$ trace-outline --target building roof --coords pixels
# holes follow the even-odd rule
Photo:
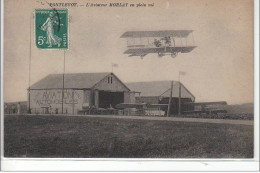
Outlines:
[[[64,88],[92,88],[93,86],[104,78],[111,73],[72,73],[70,74],[68,73],[64,75]],[[30,89],[55,89],[62,88],[63,82],[63,74],[50,74],[41,80],[37,82],[30,87]]]
[[[125,84],[118,79],[113,73],[108,72],[106,73],[68,73],[64,75],[64,88],[84,89],[88,89],[92,88],[99,82],[107,76],[111,74],[112,74],[126,87],[130,90],[133,91],[137,92],[141,92],[141,96],[156,96],[169,97],[170,93],[171,83],[171,81],[159,81],[141,82],[127,83]],[[50,74],[44,78],[32,85],[31,85],[30,89],[61,89],[62,87],[63,82],[62,78],[63,74]],[[191,98],[195,99],[195,98],[189,90],[182,84],[181,83],[182,88],[181,93],[182,98]],[[173,92],[172,96],[174,97],[178,97],[179,95],[179,82],[175,81],[174,80],[173,87]]]
[[[171,81],[152,81],[148,82],[140,82],[126,83],[126,84],[130,89],[132,91],[141,92],[140,96],[148,97],[151,96],[156,96],[169,97],[170,95]],[[181,85],[181,97],[184,98],[192,98],[193,101],[195,98],[191,92],[182,84]],[[173,90],[172,97],[179,97],[179,83],[178,81],[174,81],[173,84]]]
[[[132,38],[139,37],[163,37],[167,36],[182,37],[186,37],[192,32],[194,32],[191,30],[166,30],[162,31],[133,31],[125,32],[121,37],[121,38],[125,38],[132,37]]]

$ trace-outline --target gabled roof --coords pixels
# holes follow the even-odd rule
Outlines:
[[[132,37],[130,38],[141,37],[164,37],[168,36],[179,37],[186,37],[192,32],[194,32],[191,30],[165,30],[161,31],[133,31],[125,32],[121,37],[121,38],[125,38]]]
[[[156,96],[169,97],[170,95],[171,81],[152,81],[148,82],[140,82],[126,83],[126,84],[130,89],[132,91],[141,92],[141,96],[147,97],[152,96]],[[181,97],[184,98],[192,98],[193,101],[195,98],[189,90],[182,84],[181,83],[182,88],[181,89]],[[178,81],[174,81],[173,84],[173,90],[172,97],[179,97],[179,83]]]
[[[69,73],[64,75],[64,88],[79,88],[77,89],[84,88],[92,88],[93,86],[104,78],[111,73],[73,73],[69,74]],[[30,89],[55,89],[62,88],[63,82],[62,77],[63,79],[63,74],[50,74],[41,80],[37,82],[30,87]]]

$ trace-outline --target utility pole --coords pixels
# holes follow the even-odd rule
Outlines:
[[[178,116],[182,115],[181,114],[181,87],[180,76],[180,72],[179,75],[179,95],[178,104],[179,102],[178,107]]]
[[[30,94],[30,87],[31,83],[30,85],[31,80],[30,82],[31,78],[31,14],[30,17],[30,42],[29,40],[30,47],[29,52],[30,50],[29,55],[29,81],[28,96],[28,101],[29,99],[28,108],[28,113],[31,114],[31,106],[30,99],[31,101]]]
[[[64,65],[63,72],[62,83],[63,81],[62,86],[62,114],[63,114],[64,100],[64,84],[65,70],[65,49],[64,51]]]
[[[72,93],[72,98],[73,102],[72,105],[73,109],[72,107],[73,110],[72,113],[73,111],[72,115],[74,115],[74,92],[75,90],[73,88]]]
[[[172,95],[173,85],[173,81],[171,81],[171,87],[169,101],[168,106],[167,117],[171,116],[170,115],[170,110],[172,99]]]

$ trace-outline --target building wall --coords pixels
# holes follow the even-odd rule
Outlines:
[[[32,113],[47,114],[51,114],[62,113],[62,89],[52,89],[50,90],[31,90],[30,99],[30,105]],[[83,105],[87,102],[88,96],[85,96],[86,92],[88,95],[88,92],[81,90],[65,89],[64,92],[63,113],[67,113],[72,114],[74,110],[74,114],[76,114],[78,110],[81,110]]]
[[[99,92],[100,90],[104,91],[119,92],[124,92],[124,102],[130,103],[134,103],[135,101],[135,97],[133,92],[133,94],[129,92],[129,89],[119,80],[113,75],[112,74],[107,76],[95,85],[94,84],[93,91],[93,98],[94,104],[96,108],[99,108]]]
[[[100,91],[96,90],[94,92],[94,104],[96,108],[99,108],[99,92]]]
[[[157,96],[152,96],[148,97],[150,96],[144,96],[146,97],[140,96],[141,97],[138,96],[134,99],[136,99],[136,103],[143,103],[154,104],[158,104],[159,102],[159,97]]]
[[[124,92],[124,103],[135,103],[136,101],[135,97],[135,93],[131,92]]]
[[[94,101],[93,98],[93,91],[91,90],[84,90],[84,94],[83,105],[84,106],[88,107],[86,106],[91,106],[95,103],[92,102]]]
[[[192,102],[192,98],[181,98],[181,113],[184,113],[186,111],[190,111],[194,110],[194,106],[185,104],[185,103],[190,102],[188,103]],[[172,98],[171,106],[171,110],[170,114],[173,115],[177,115],[179,110],[179,98],[175,97]],[[169,102],[169,97],[165,97],[161,99],[159,103],[162,104],[168,104]],[[164,110],[167,111],[167,109]]]
[[[195,97],[182,85],[181,86],[181,97],[184,98],[191,98],[193,102],[194,100],[195,102]],[[178,86],[173,88],[172,97],[179,97],[179,84]],[[170,89],[161,96],[163,97],[169,97],[170,95]]]
[[[128,91],[130,90],[121,83],[123,82],[121,82],[113,75],[109,75],[103,79],[94,86],[94,89],[100,90],[111,91],[118,91],[116,92],[124,91],[122,92],[127,91]]]

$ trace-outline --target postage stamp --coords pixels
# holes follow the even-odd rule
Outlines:
[[[44,49],[68,49],[68,10],[66,9],[35,9],[35,41],[37,48]]]

